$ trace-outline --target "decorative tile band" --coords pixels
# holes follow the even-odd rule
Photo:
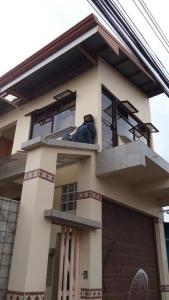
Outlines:
[[[161,218],[153,218],[153,222],[156,224],[163,224],[164,222],[165,221]]]
[[[7,300],[44,300],[44,292],[26,292],[12,291],[8,291],[7,296]]]
[[[161,292],[169,292],[169,285],[161,285],[160,288]]]
[[[102,201],[102,195],[94,191],[90,190],[88,191],[78,192],[77,195],[77,200],[85,199],[88,198],[92,198],[99,201]]]
[[[40,169],[36,169],[25,173],[24,180],[25,181],[30,180],[36,178],[40,178],[48,181],[54,183],[55,175],[46,171],[47,170]]]
[[[101,299],[102,297],[102,289],[93,289],[81,288],[81,299]]]

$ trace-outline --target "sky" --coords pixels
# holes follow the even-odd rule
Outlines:
[[[0,54],[0,76],[2,75],[47,44],[82,19],[94,11],[88,3],[87,0],[0,0],[0,7],[1,14],[0,21],[0,35],[1,39]],[[169,98],[163,94],[153,98],[150,100],[151,106],[152,123],[160,130],[160,133],[154,134],[154,141],[155,151],[167,160],[169,161],[169,128],[168,124],[169,110]],[[156,37],[150,29],[134,4],[132,0],[120,0],[127,13],[132,19],[148,42],[151,46],[153,50],[163,63],[168,71],[169,73],[169,58],[167,53],[158,41]],[[144,0],[162,29],[169,40],[169,33],[167,29],[169,28],[168,16],[169,6],[168,0],[154,1],[156,0]]]

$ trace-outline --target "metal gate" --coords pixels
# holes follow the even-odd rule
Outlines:
[[[58,295],[57,300],[78,300],[79,298],[79,248],[80,250],[79,243],[79,232],[77,229],[73,229],[68,227],[62,227],[61,237],[60,252],[60,259],[59,274],[58,291]]]
[[[153,219],[147,216],[130,209],[122,207],[107,201],[103,201],[103,232],[103,261],[103,299],[106,300],[157,300],[161,299],[160,294],[160,286],[158,272],[156,247],[154,229]]]

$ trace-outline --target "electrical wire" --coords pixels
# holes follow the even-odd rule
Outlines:
[[[138,47],[143,46],[142,44],[139,44],[137,40],[136,41],[134,34],[133,36],[133,32],[131,26],[130,27],[128,23],[128,25],[127,28],[125,23],[122,19],[122,23],[121,23],[123,27],[123,31],[125,28],[125,31],[128,35],[128,31],[129,29],[129,33],[130,37]],[[113,3],[118,14],[118,15],[124,19],[124,18],[120,12],[118,10],[116,6],[116,4],[114,0],[112,0],[108,2],[109,9],[111,7],[112,10],[113,8],[114,7],[110,5],[111,1]],[[149,53],[145,47],[142,47],[142,52],[143,50],[145,54],[149,56]],[[158,61],[154,60],[154,63],[157,64],[157,62]]]
[[[104,18],[101,14],[97,8],[96,10],[96,8],[92,3],[90,0],[87,0],[87,1],[95,11],[105,23],[115,35],[115,36],[119,38],[119,39],[122,43],[123,45],[123,41],[116,31],[113,29],[107,21],[106,18]]]
[[[163,42],[163,38],[162,40],[154,29],[151,23],[142,11],[139,6],[135,0],[132,0],[135,5],[138,9],[142,15],[143,17],[146,21],[154,33],[157,37],[160,42],[163,46],[167,52],[168,54],[169,52],[168,46],[165,46],[167,45]],[[140,1],[139,2],[140,4]]]
[[[167,76],[169,76],[169,74],[165,68],[163,64],[159,59],[148,43],[138,28],[134,23],[123,7],[119,0],[116,0],[116,1],[125,15],[128,19],[133,27],[140,36],[143,41],[151,52],[155,60],[158,62],[159,66],[163,68],[165,73],[166,73]]]
[[[131,27],[125,19],[121,12],[114,1],[107,0],[101,1],[103,0],[90,0],[90,4],[93,3],[96,8],[100,11],[102,15],[109,23],[113,29],[117,32],[128,47],[129,48],[130,48],[137,58],[143,65],[147,71],[151,72],[152,77],[154,78],[156,82],[160,83],[167,95],[169,95],[169,81],[167,77],[163,72],[163,68],[159,68],[157,61],[152,57],[149,52],[139,39]]]
[[[159,33],[169,48],[169,41],[161,28],[152,14],[148,7],[144,1],[145,0],[138,0],[141,5],[149,17]]]

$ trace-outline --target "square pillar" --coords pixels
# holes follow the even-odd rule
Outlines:
[[[44,295],[46,287],[46,280],[50,234],[51,226],[50,221],[47,221],[44,217],[44,209],[52,209],[53,201],[56,167],[57,153],[54,148],[46,147],[39,147],[28,152],[24,179],[19,213],[14,247],[8,287],[8,299],[37,300],[44,299]]]
[[[160,282],[161,294],[161,299],[164,300],[169,300],[169,275],[167,258],[166,245],[165,241],[165,237],[163,221],[162,215],[161,218],[156,218],[154,219],[155,227],[156,240],[157,248],[158,261],[159,271]]]
[[[95,299],[102,300],[102,229],[96,229],[94,230],[81,230],[80,241],[81,245],[80,250],[80,283],[79,281],[80,289],[80,299]],[[78,216],[84,217],[93,220],[97,221],[102,222],[102,206],[101,197],[95,190],[95,160],[93,156],[89,158],[79,162],[78,183],[77,208],[76,212]]]

